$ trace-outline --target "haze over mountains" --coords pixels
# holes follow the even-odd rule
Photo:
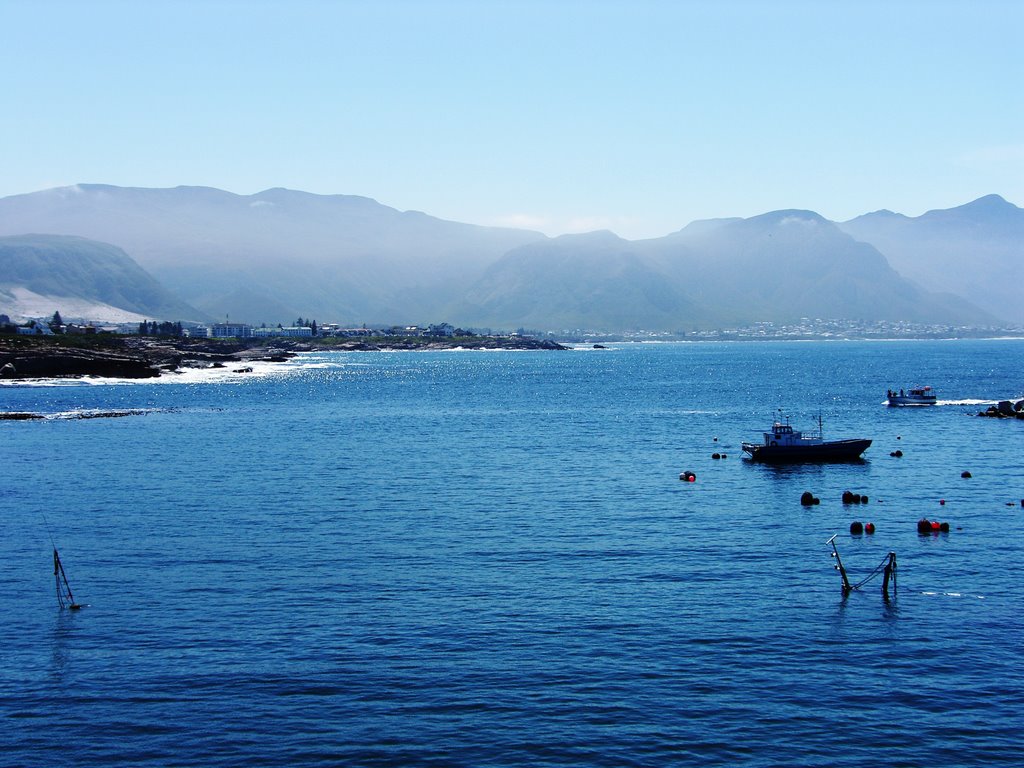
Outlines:
[[[1024,263],[1024,211],[997,195],[988,195],[965,205],[951,209],[930,211],[919,217],[911,218],[885,210],[864,215],[839,225],[841,229],[859,240],[871,243],[886,255],[893,268],[912,278],[928,290],[962,294],[995,316],[1019,323],[1024,322],[1024,304],[1021,300],[1020,270]]]
[[[699,221],[663,238],[628,242],[607,231],[553,238],[526,230],[484,227],[442,220],[417,212],[401,212],[364,197],[312,194],[281,189],[245,196],[208,188],[151,189],[80,185],[0,199],[0,235],[63,235],[99,241],[115,248],[68,239],[45,241],[48,297],[74,296],[93,291],[95,300],[161,320],[231,319],[259,323],[290,323],[298,315],[347,324],[449,322],[467,327],[678,331],[815,317],[973,325],[1024,322],[1024,312],[1008,300],[1006,275],[1021,263],[1022,210],[993,195],[952,211],[935,211],[913,220],[883,211],[837,225],[810,211],[779,211],[751,218]],[[0,247],[0,312],[7,312],[15,289],[29,289],[27,266],[9,267]],[[125,272],[115,249],[120,249],[170,292],[166,295],[126,287],[147,278]],[[54,247],[79,266],[74,272],[54,266]],[[102,252],[112,255],[109,269],[85,256]],[[83,280],[81,270],[101,273]]]

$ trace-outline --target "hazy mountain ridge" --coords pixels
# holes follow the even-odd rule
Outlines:
[[[979,323],[993,320],[961,298],[930,294],[896,273],[877,249],[854,239],[814,212],[778,211],[747,219],[728,219],[687,228],[665,238],[630,242],[605,233],[568,237],[523,246],[507,254],[472,288],[459,312],[482,324],[507,325],[518,309],[527,323],[541,317],[558,319],[558,327],[595,327],[595,318],[603,318],[608,327],[624,330],[657,329],[680,331],[761,321],[792,322],[804,317],[836,317],[871,320],[903,320],[927,323]]]
[[[929,211],[919,217],[913,218],[886,211],[873,212],[840,224],[840,228],[858,239],[871,243],[886,255],[893,267],[930,290],[948,292],[970,297],[972,301],[993,315],[1018,323],[1024,322],[1024,310],[1019,299],[1020,289],[1017,273],[1024,262],[1024,210],[995,195],[989,195],[955,208]]]
[[[120,246],[175,293],[213,316],[223,316],[225,303],[234,305],[233,317],[259,316],[263,299],[288,307],[288,316],[301,314],[350,320],[389,320],[412,323],[437,304],[453,300],[484,265],[519,244],[544,237],[538,233],[449,222],[417,212],[401,212],[364,197],[337,195],[325,196],[276,188],[247,197],[207,187],[179,187],[171,189],[122,188],[105,185],[81,185],[0,199],[0,233],[19,234],[28,231],[76,235]],[[256,304],[247,306],[238,302],[240,294],[258,298]]]
[[[313,194],[277,188],[246,196],[205,187],[154,189],[82,185],[0,199],[0,234],[38,231],[79,236],[116,244],[173,291],[210,316],[257,322],[289,322],[299,315],[346,323],[449,321],[465,326],[668,330],[725,327],[761,320],[788,322],[805,316],[983,325],[1010,314],[982,311],[960,296],[935,295],[906,278],[920,271],[910,256],[903,271],[890,265],[884,250],[899,244],[906,217],[881,211],[861,218],[864,234],[853,234],[857,220],[839,226],[810,211],[782,210],[751,217],[699,221],[664,237],[629,242],[608,231],[549,238],[540,233],[449,222],[414,211],[402,212],[365,197]],[[1001,233],[1018,225],[1020,210],[994,195],[950,211],[931,212],[920,218],[957,231],[973,226],[975,250],[1002,244]],[[886,248],[867,244],[883,240]]]

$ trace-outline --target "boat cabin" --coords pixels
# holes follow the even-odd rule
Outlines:
[[[809,441],[814,441],[818,438],[811,436],[805,437],[802,432],[794,429],[791,425],[775,422],[772,426],[772,431],[763,433],[764,437],[764,445],[769,446],[789,446],[806,444]]]

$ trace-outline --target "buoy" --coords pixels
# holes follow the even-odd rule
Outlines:
[[[901,436],[899,435],[897,435],[896,438],[897,440],[901,440]]]
[[[938,503],[942,506],[944,506],[946,502],[945,499],[940,499]]]
[[[679,475],[679,479],[682,481],[691,482],[695,482],[696,477],[694,473],[689,471],[685,471]]]
[[[727,458],[727,454],[726,453],[722,453],[721,456],[722,459],[726,459]]]
[[[851,491],[845,490],[842,495],[842,503],[847,504],[852,503],[852,499],[853,495]]]
[[[891,458],[892,457],[901,457],[903,456],[903,452],[901,450],[897,449],[897,450],[890,453]]]
[[[936,531],[940,530],[940,523],[937,521],[931,521],[931,525],[930,526],[932,531]]]
[[[853,535],[860,535],[864,532],[864,528],[863,524],[859,521],[853,521],[850,526],[850,533]]]
[[[939,529],[941,532],[948,533],[950,529],[949,523],[948,522],[944,522],[940,524]]]
[[[875,531],[875,525],[871,522],[867,522],[864,527],[865,534],[873,534]]]
[[[919,534],[928,534],[931,530],[931,525],[930,521],[926,518],[921,518],[917,524],[917,530]]]
[[[717,436],[713,438],[713,441],[716,442],[718,441],[718,437]]]
[[[860,503],[865,504],[869,503],[869,497],[865,495],[861,495],[860,498]]]
[[[968,471],[964,471],[960,474],[962,478],[971,478],[972,474]]]
[[[721,458],[721,455],[718,453],[713,453],[711,457],[712,459],[717,460]]]
[[[801,496],[800,501],[801,505],[806,506],[812,506],[815,502],[815,498],[810,491],[805,491]]]

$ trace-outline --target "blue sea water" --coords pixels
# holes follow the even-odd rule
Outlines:
[[[1024,423],[974,417],[993,400],[1024,396],[1024,341],[984,341],[635,344],[560,352],[315,353],[247,374],[0,388],[0,411],[41,411],[54,419],[1,423],[3,536],[0,540],[0,764],[94,766],[442,765],[447,766],[876,766],[1019,765],[1024,747],[1024,674],[1022,670]],[[797,428],[814,429],[820,412],[827,437],[870,437],[874,441],[861,464],[772,468],[743,460],[739,444],[765,430],[781,406]],[[844,598],[826,541],[833,535],[852,580],[864,578],[894,550],[898,587],[885,599],[879,578]],[[885,408],[885,390],[919,384],[935,386],[942,404],[928,409]],[[51,536],[61,555],[81,611],[58,610],[51,571]],[[917,535],[921,516],[951,523],[949,534]],[[144,411],[124,418],[65,418],[111,408]],[[873,536],[849,534],[854,519],[877,525]],[[843,506],[844,489],[867,495],[867,505]],[[807,489],[822,500],[817,507],[799,505]]]

